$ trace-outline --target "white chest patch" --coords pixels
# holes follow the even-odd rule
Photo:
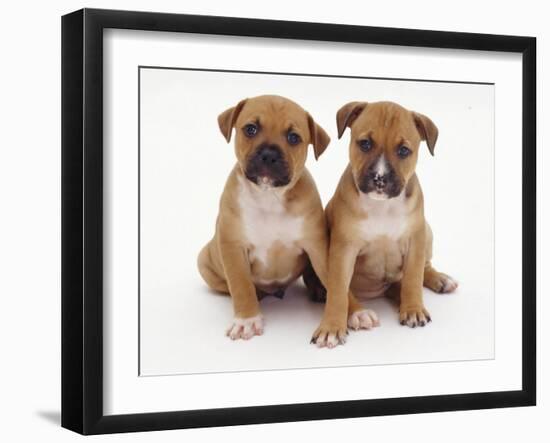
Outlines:
[[[365,241],[371,241],[379,237],[385,236],[391,240],[397,241],[403,234],[407,227],[407,218],[408,212],[406,202],[405,192],[402,192],[400,195],[394,198],[383,200],[375,200],[365,195],[361,195],[363,209],[367,214],[367,218],[362,221],[360,227],[362,236]]]
[[[254,252],[251,258],[260,260],[266,266],[268,251],[275,242],[282,246],[289,247],[294,246],[296,241],[302,238],[303,217],[295,216],[288,213],[283,203],[283,197],[280,190],[271,188],[261,188],[246,182],[244,178],[240,180],[239,201],[244,235],[249,243],[254,246]]]

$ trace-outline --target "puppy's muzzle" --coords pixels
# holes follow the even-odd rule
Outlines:
[[[248,160],[245,172],[246,177],[251,181],[259,185],[264,185],[276,187],[287,185],[290,181],[290,174],[288,164],[281,149],[278,145],[262,143],[255,150]]]
[[[401,192],[402,188],[402,184],[394,170],[392,169],[385,173],[381,174],[370,167],[363,175],[360,181],[359,188],[363,193],[367,194],[376,199],[383,199],[397,197]]]

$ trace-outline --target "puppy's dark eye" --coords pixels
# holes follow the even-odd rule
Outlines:
[[[287,135],[287,139],[289,144],[291,145],[295,145],[299,143],[300,143],[301,139],[299,135],[294,132],[289,132]]]
[[[372,141],[369,139],[363,139],[358,142],[359,146],[360,147],[362,151],[366,152],[370,150],[372,147]]]
[[[408,157],[411,153],[412,151],[407,147],[403,145],[397,149],[397,154],[401,159]]]
[[[258,133],[259,129],[257,125],[253,124],[248,124],[243,128],[244,130],[244,132],[247,137],[253,137]]]

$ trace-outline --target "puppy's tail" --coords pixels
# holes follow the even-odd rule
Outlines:
[[[326,290],[314,270],[312,266],[310,261],[308,260],[307,264],[303,272],[302,277],[305,284],[308,290],[311,300],[317,302],[322,303],[326,303]]]

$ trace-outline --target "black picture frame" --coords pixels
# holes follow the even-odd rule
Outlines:
[[[524,406],[536,405],[536,38],[526,37],[387,28],[157,13],[83,9],[62,17],[62,426],[83,434],[93,434],[324,419]],[[299,404],[291,404],[122,415],[103,415],[103,279],[103,110],[103,30],[108,28],[324,41],[521,53],[523,74],[522,84],[522,206],[522,390],[493,392]]]

